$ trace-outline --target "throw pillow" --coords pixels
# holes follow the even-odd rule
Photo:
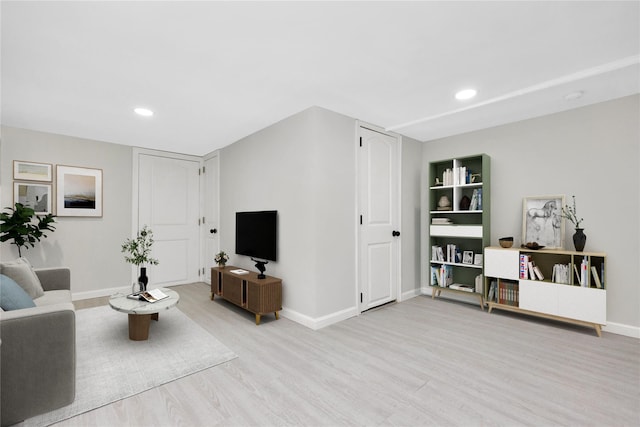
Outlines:
[[[8,311],[26,308],[35,307],[36,305],[26,292],[12,279],[4,275],[0,274],[0,306],[3,310]]]
[[[42,287],[41,283],[30,264],[25,258],[20,258],[14,261],[2,263],[0,266],[0,273],[9,277],[22,287],[33,300],[44,295],[44,291]]]

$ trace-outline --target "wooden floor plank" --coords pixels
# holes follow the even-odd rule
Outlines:
[[[237,354],[237,359],[63,422],[59,426],[96,425],[274,426],[471,425],[588,425],[640,425],[640,340],[607,333],[598,339],[592,329],[500,312],[489,314],[472,305],[423,296],[375,310],[314,332],[285,318],[264,317],[261,325],[256,327],[253,316],[222,300],[211,301],[205,283],[175,287],[181,297],[179,308]],[[106,300],[75,302],[78,307],[106,304]]]

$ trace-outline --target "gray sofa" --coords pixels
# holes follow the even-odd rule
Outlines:
[[[35,269],[35,271],[45,292],[43,296],[33,300],[37,307],[0,312],[0,380],[1,384],[0,405],[1,426],[14,424],[26,419],[71,404],[75,397],[76,373],[76,344],[75,311],[70,292],[70,270],[66,268]]]

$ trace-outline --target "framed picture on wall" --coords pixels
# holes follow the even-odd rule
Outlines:
[[[544,246],[550,249],[562,249],[564,245],[564,222],[561,216],[561,211],[565,201],[564,195],[548,196],[526,197],[523,200],[523,212],[522,243],[525,244],[536,242],[539,246]]]
[[[23,182],[14,182],[14,204],[19,203],[34,210],[37,215],[44,215],[52,213],[52,185],[50,184]]]
[[[13,164],[14,166],[14,170],[13,174],[14,180],[33,181],[52,182],[52,164],[20,161],[14,160]]]
[[[57,216],[102,217],[103,208],[102,201],[103,180],[102,179],[102,170],[89,168],[57,165],[56,170],[56,180],[57,188],[56,194]]]

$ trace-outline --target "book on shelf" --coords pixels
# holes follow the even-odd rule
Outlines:
[[[530,260],[530,256],[528,255],[521,254],[520,257],[519,278],[522,279],[526,280],[529,278],[528,269],[528,265]]]
[[[487,299],[488,301],[493,302],[495,301],[495,297],[497,284],[496,280],[492,280],[489,289]]]
[[[448,218],[432,218],[432,224],[435,225],[448,225],[453,224],[452,220]]]
[[[603,289],[602,284],[598,275],[597,268],[594,266],[592,266],[591,269],[592,275],[597,288],[599,289]]]
[[[478,293],[482,293],[483,287],[484,276],[481,274],[480,274],[475,277],[475,292]]]
[[[539,267],[536,265],[535,264],[533,268],[535,273],[535,274],[538,280],[544,280],[544,276],[541,271]]]
[[[534,265],[535,265],[533,261],[529,261],[528,264],[528,270],[529,280],[536,280],[536,275],[534,269]]]
[[[551,281],[555,283],[564,284],[570,284],[570,276],[571,272],[569,264],[555,264],[553,267]]]
[[[498,280],[498,303],[508,305],[514,306],[518,306],[519,298],[519,287],[517,282],[502,280]]]

